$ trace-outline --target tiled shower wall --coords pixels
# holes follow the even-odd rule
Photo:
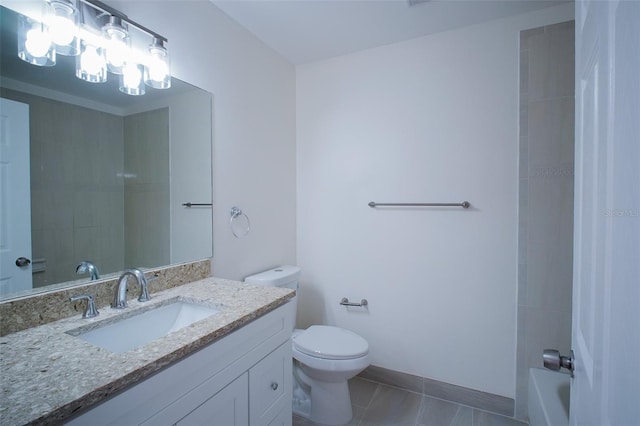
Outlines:
[[[528,372],[531,367],[542,368],[542,351],[547,348],[559,349],[563,354],[570,351],[571,331],[573,220],[574,131],[574,21],[522,31],[520,41],[520,124],[518,286],[518,323],[515,417],[522,419],[528,418],[527,401]]]

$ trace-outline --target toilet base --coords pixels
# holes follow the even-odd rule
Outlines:
[[[349,389],[347,380],[335,382],[328,382],[318,381],[311,378],[303,372],[301,368],[294,361],[294,391],[293,412],[298,415],[314,422],[332,426],[343,425],[351,421],[353,415]]]

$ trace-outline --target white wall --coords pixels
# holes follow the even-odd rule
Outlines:
[[[125,13],[131,18],[167,37],[174,76],[213,93],[213,194],[214,209],[213,268],[215,276],[236,279],[276,265],[295,262],[296,203],[295,148],[295,68],[207,1],[137,1],[106,2]],[[235,239],[229,227],[229,209],[235,205],[239,206],[251,219],[252,230],[245,239]]]
[[[573,5],[566,5],[377,48],[297,68],[298,263],[303,271],[300,294],[299,326],[320,322],[350,328],[368,339],[374,365],[510,397],[515,396],[518,150],[518,41],[520,30],[572,19]],[[460,202],[468,199],[473,208],[370,209],[367,202]],[[342,308],[337,302],[344,296],[354,300],[368,298],[369,311]]]

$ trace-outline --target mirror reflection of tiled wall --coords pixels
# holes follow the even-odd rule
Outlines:
[[[3,88],[3,97],[29,104],[30,118],[31,208],[33,279],[33,288],[80,278],[75,273],[75,265],[81,260],[91,260],[103,271],[114,271],[123,269],[123,215],[124,191],[122,175],[124,160],[124,143],[123,120],[120,116]]]
[[[554,348],[569,354],[571,341],[571,320],[573,228],[574,124],[574,21],[521,31],[520,42],[520,126],[518,285],[518,319],[516,397],[516,418],[527,419],[527,404],[528,370],[532,367],[542,368],[542,351],[547,348]]]
[[[166,108],[125,116],[121,116],[3,88],[2,97],[29,104],[30,134],[31,217],[33,276],[33,288],[84,278],[75,274],[75,266],[82,260],[92,260],[102,274],[123,270],[128,267],[153,266],[169,264],[169,114]]]
[[[170,201],[169,150],[169,109],[165,108],[129,115],[124,118],[125,151],[124,161],[125,167],[124,191],[125,201],[124,228],[125,268],[140,267],[151,267],[170,263],[170,228],[169,205]]]

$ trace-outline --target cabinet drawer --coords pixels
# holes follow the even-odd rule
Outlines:
[[[282,406],[281,402],[285,401],[290,407],[292,396],[292,360],[291,343],[290,339],[267,356],[258,364],[249,370],[250,421],[252,426],[267,425],[281,410]]]

